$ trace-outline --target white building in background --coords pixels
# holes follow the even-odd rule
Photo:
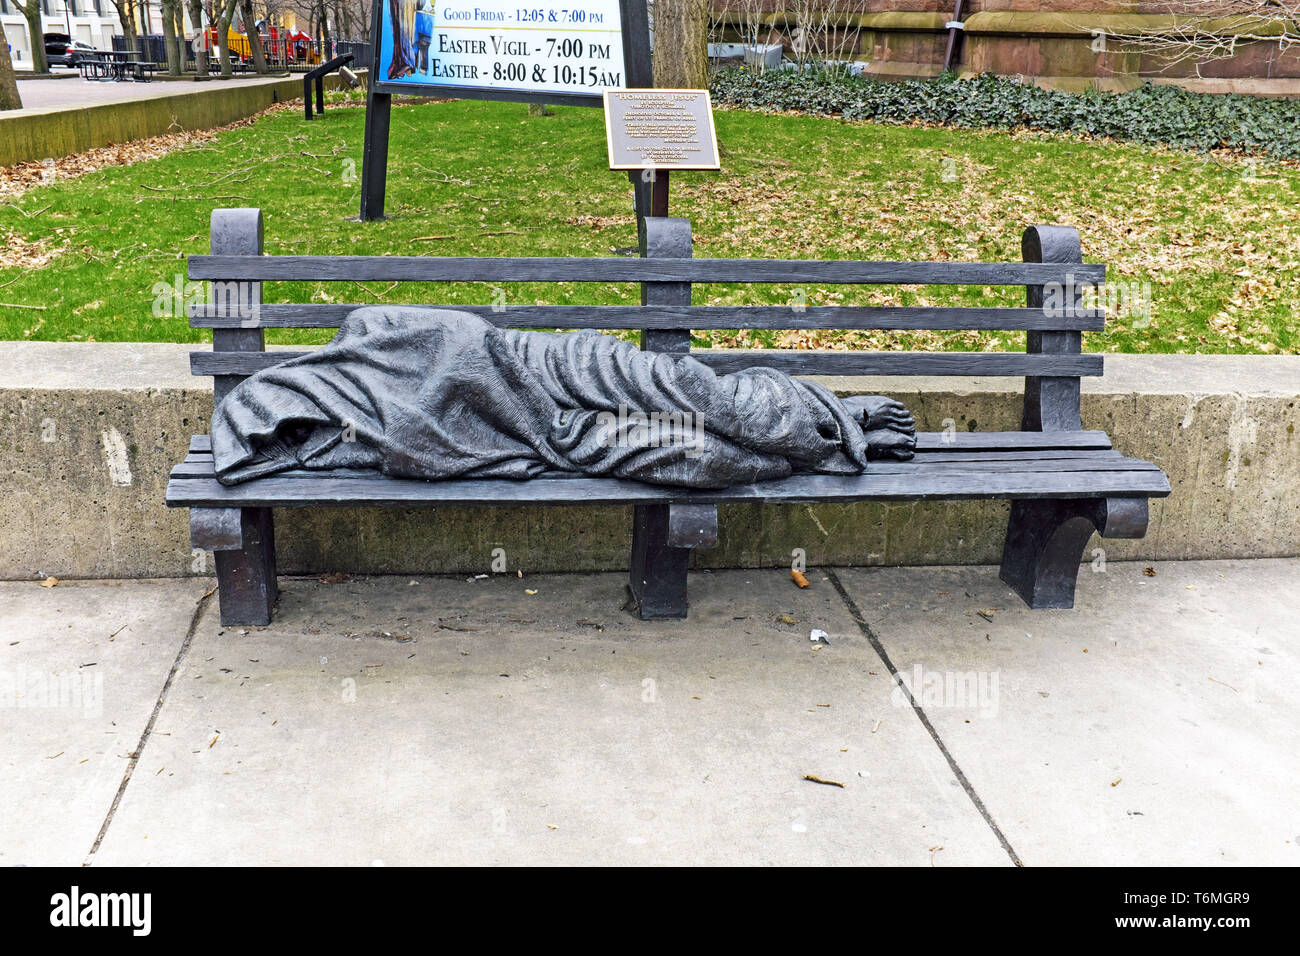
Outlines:
[[[112,38],[123,34],[116,10],[111,0],[31,0],[42,4],[43,32],[65,34],[99,49],[112,49]],[[33,42],[43,44],[43,38],[29,38],[27,22],[14,0],[0,0],[0,21],[16,70],[31,70]],[[143,3],[150,27],[145,33],[162,34],[161,8],[157,1]],[[194,31],[186,13],[184,23],[187,37],[192,37]]]

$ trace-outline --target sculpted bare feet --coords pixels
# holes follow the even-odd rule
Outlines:
[[[903,403],[885,396],[873,395],[853,396],[842,399],[844,404],[862,424],[865,430],[891,426],[910,427],[914,426],[913,416]]]
[[[897,401],[884,396],[852,396],[842,400],[845,405],[862,424],[867,441],[867,456],[869,460],[909,460],[914,456],[916,442],[914,418],[906,406]]]
[[[888,460],[907,461],[913,458],[916,445],[915,433],[886,428],[865,432],[868,460]]]

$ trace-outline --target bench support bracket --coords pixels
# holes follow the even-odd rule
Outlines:
[[[641,620],[687,617],[687,575],[690,557],[690,549],[668,545],[669,506],[665,505],[636,506],[634,513],[632,550],[629,585]]]
[[[715,505],[650,505],[635,507],[630,585],[641,619],[683,618],[687,617],[687,577],[692,549],[713,547],[717,541],[717,510]]]
[[[196,520],[201,532],[216,543],[193,546],[213,548],[218,581],[221,624],[226,625],[269,625],[272,609],[278,596],[272,515],[271,508],[217,509],[191,509],[191,534],[194,539]],[[212,212],[210,238],[211,252],[220,255],[262,255],[263,227],[260,209],[219,209]],[[254,311],[252,324],[235,329],[213,329],[213,352],[263,352],[265,336]],[[214,380],[214,401],[219,404],[241,379],[235,376],[217,376]],[[260,307],[262,292],[261,282],[251,282],[235,301]],[[218,288],[224,283],[213,283],[216,301],[229,301]]]
[[[670,546],[689,549],[715,547],[718,539],[718,522],[716,505],[669,505],[667,542]]]
[[[639,505],[634,508],[632,552],[630,563],[630,587],[642,619],[687,617],[687,574],[691,548],[716,543],[716,506]],[[645,258],[690,258],[692,253],[689,220],[651,216],[645,219],[640,238]],[[691,283],[669,282],[647,282],[642,284],[642,305],[690,306]],[[668,353],[688,353],[690,349],[690,329],[643,330],[641,347],[647,350]]]
[[[1077,431],[1081,429],[1081,385],[1078,376],[1028,376],[1025,380],[1024,410],[1022,428],[1028,431]],[[1037,225],[1026,228],[1022,237],[1022,257],[1025,262],[1058,263],[1082,263],[1081,244],[1077,231],[1069,227]],[[1083,287],[1071,281],[1057,287],[1027,286],[1027,308],[1044,309],[1048,291],[1052,294],[1051,307],[1059,309],[1068,315],[1075,315],[1082,307]],[[1027,354],[1080,355],[1082,340],[1080,331],[1062,331],[1054,332],[1028,331],[1027,336]]]
[[[278,596],[272,512],[270,508],[245,508],[241,509],[211,509],[236,512],[239,522],[238,535],[240,543],[236,548],[227,547],[214,551],[222,625],[268,625]]]
[[[237,508],[205,508],[197,507],[190,509],[190,532],[192,548],[212,551],[239,550],[243,545],[241,510]]]
[[[1019,594],[1029,607],[1036,609],[1073,608],[1078,575],[1086,547],[1095,530],[1104,537],[1141,538],[1146,532],[1149,510],[1146,498],[1103,498],[1099,499],[1031,500],[1013,500],[999,577]]]

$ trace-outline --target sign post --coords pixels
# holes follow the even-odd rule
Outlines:
[[[392,95],[445,96],[547,104],[601,106],[603,91],[613,88],[647,88],[653,85],[646,0],[568,0],[552,7],[553,0],[376,0],[372,20],[373,57],[368,92],[363,159],[360,219],[366,221],[383,218]],[[638,217],[645,215],[649,201],[648,185],[632,174]]]

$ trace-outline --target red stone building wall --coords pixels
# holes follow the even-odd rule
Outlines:
[[[1204,90],[1300,95],[1300,45],[1284,51],[1276,42],[1259,41],[1240,44],[1232,58],[1176,62],[1125,45],[1114,37],[1161,28],[1162,16],[1178,10],[1162,0],[969,0],[961,15],[966,24],[956,69],[965,74],[985,72],[1022,76],[1045,85],[1070,89],[1125,89],[1146,81],[1169,82]],[[813,4],[833,3],[850,21],[839,35],[857,49],[856,59],[869,61],[868,73],[886,78],[932,76],[942,70],[948,35],[944,24],[953,17],[953,0],[801,0]],[[764,24],[759,37],[765,42],[781,42],[789,46],[799,0],[762,0]],[[716,39],[739,39],[740,9],[757,10],[758,4],[732,0],[715,3]]]

